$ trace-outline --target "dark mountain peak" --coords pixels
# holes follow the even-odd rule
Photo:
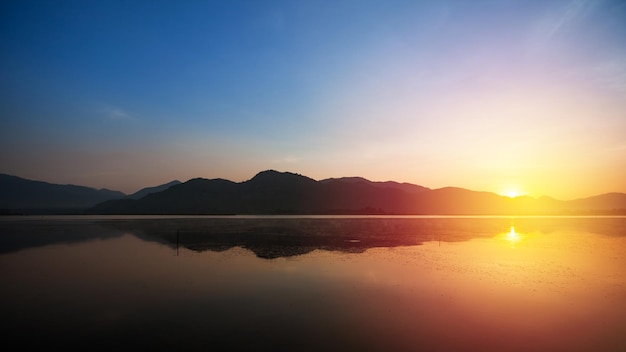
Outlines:
[[[255,175],[251,180],[259,179],[263,179],[273,177],[290,176],[294,176],[299,175],[294,173],[288,172],[281,172],[273,169],[269,169],[260,172]]]
[[[272,169],[268,169],[258,172],[255,176],[255,177],[265,175],[272,175],[283,174],[287,173],[290,174],[290,172],[282,172]]]
[[[173,186],[177,188],[210,187],[216,185],[235,185],[236,183],[232,181],[221,178],[208,179],[206,178],[193,178],[179,185]]]
[[[267,170],[257,173],[253,178],[243,183],[256,184],[282,184],[286,183],[290,184],[295,183],[317,183],[317,181],[305,176],[299,174],[288,172],[281,172],[274,170]]]
[[[357,177],[351,177],[331,178],[325,179],[320,181],[321,183],[342,182],[357,183],[362,182],[367,183],[371,183],[372,181],[365,179],[366,178],[355,176]]]
[[[175,185],[177,185],[181,183],[180,181],[176,180],[174,180],[162,185],[144,188],[136,192],[129,196],[127,197],[133,199],[138,199],[142,198],[147,195],[150,194],[163,191]]]
[[[189,180],[184,183],[200,182],[204,181],[208,181],[210,179],[200,177],[196,177],[196,178],[189,179]]]
[[[195,178],[192,178],[187,181],[180,184],[183,185],[192,185],[197,184],[216,183],[236,183],[234,182],[226,179],[220,178],[215,178],[211,179],[199,177]]]

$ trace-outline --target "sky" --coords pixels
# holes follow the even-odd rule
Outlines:
[[[116,190],[128,193],[176,179],[184,182],[194,177],[219,178],[242,182],[267,169],[293,172],[319,180],[332,177],[361,176],[373,181],[408,182],[432,188],[451,186],[503,194],[516,193],[537,197],[546,195],[565,200],[612,192],[626,192],[626,1],[550,0],[316,1],[52,1],[8,0],[0,2],[0,172],[30,179]]]

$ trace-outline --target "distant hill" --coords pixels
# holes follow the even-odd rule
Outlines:
[[[139,199],[149,194],[163,191],[172,186],[177,185],[181,183],[181,181],[175,180],[168,183],[157,186],[149,187],[144,188],[128,196],[128,198],[135,199]]]
[[[566,209],[573,211],[592,211],[603,208],[616,210],[625,208],[625,202],[626,194],[622,193],[608,193],[604,194],[591,197],[574,200],[566,203]]]
[[[66,185],[54,184],[41,181],[31,180],[5,174],[0,174],[0,213],[5,214],[18,213],[60,213],[81,211],[107,200],[118,199],[125,197],[125,193],[104,189],[97,189],[75,185]]]
[[[196,178],[170,187],[160,192],[149,194],[140,199],[109,200],[91,208],[90,212],[100,214],[375,214],[474,215],[541,214],[545,215],[568,214],[626,214],[626,193],[615,193],[570,201],[561,201],[546,197],[537,199],[529,197],[508,198],[489,192],[480,192],[454,187],[431,189],[416,185],[393,182],[374,182],[358,177],[336,178],[319,181],[294,173],[268,170],[259,173],[249,180],[238,183],[222,179],[210,179]]]

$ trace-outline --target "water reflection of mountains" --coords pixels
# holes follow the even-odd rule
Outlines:
[[[30,221],[0,221],[0,254],[29,248],[55,244],[70,244],[99,239],[107,239],[129,234],[146,241],[164,244],[174,249],[185,248],[195,251],[222,251],[237,247],[248,249],[258,257],[267,259],[305,254],[317,249],[321,250],[360,253],[370,248],[420,245],[429,241],[452,242],[465,241],[476,238],[490,238],[507,231],[513,225],[518,233],[538,232],[547,235],[553,232],[586,232],[613,236],[626,234],[626,217],[564,218],[258,218],[224,218],[134,219],[118,220]]]

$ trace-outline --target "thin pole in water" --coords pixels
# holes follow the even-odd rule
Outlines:
[[[176,256],[180,255],[179,254],[179,230],[177,230],[176,239]]]

